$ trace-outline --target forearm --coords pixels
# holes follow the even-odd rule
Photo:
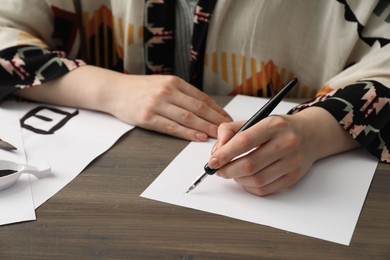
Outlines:
[[[62,76],[38,86],[35,86],[15,91],[14,94],[27,99],[46,103],[87,109],[105,112],[108,113],[112,113],[110,103],[109,96],[110,87],[115,87],[115,81],[124,76],[120,73],[97,67],[86,65],[69,72]]]

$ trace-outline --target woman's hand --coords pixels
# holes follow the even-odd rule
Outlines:
[[[124,82],[117,84],[116,90],[111,91],[112,113],[122,120],[144,128],[161,132],[188,140],[199,141],[205,141],[209,137],[217,138],[217,128],[221,123],[231,121],[230,116],[212,99],[207,95],[178,77],[161,75],[145,76],[125,75]]]
[[[73,107],[95,110],[108,113],[127,123],[192,141],[204,141],[209,137],[217,137],[217,127],[223,122],[231,121],[230,116],[212,99],[207,95],[178,77],[161,75],[146,76],[142,75],[129,75],[93,66],[86,65],[70,72],[59,78],[41,85],[17,91],[16,94],[26,98],[42,102]]]
[[[358,144],[338,123],[326,110],[316,107],[311,107],[293,115],[283,115],[269,116],[250,128],[232,137],[237,130],[242,126],[244,122],[237,122],[222,124],[218,130],[218,140],[214,147],[208,164],[210,168],[219,168],[217,175],[228,179],[232,178],[249,192],[257,195],[263,196],[280,191],[291,186],[300,180],[309,170],[314,162],[327,156],[355,148]]]

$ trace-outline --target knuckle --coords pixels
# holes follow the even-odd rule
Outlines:
[[[140,111],[139,118],[139,119],[141,122],[142,123],[150,122],[152,119],[154,115],[155,114],[151,111],[149,110],[145,110],[141,112]]]
[[[160,100],[158,98],[154,97],[150,97],[145,103],[145,105],[140,111],[138,114],[138,118],[142,123],[151,121],[153,117],[154,117],[156,113],[155,112],[158,106],[159,108],[160,104]]]
[[[290,134],[292,135],[289,135],[286,141],[287,144],[289,148],[296,148],[300,146],[301,142],[300,138],[296,135],[294,134]]]
[[[174,75],[165,75],[164,78],[164,83],[168,85],[172,85],[173,83],[173,85],[178,82],[179,78]]]
[[[155,96],[151,96],[150,99],[149,97],[145,103],[145,109],[148,110],[153,110],[160,105],[160,101],[161,102],[159,98]]]
[[[206,103],[202,102],[197,102],[197,104],[195,104],[195,112],[198,114],[205,114],[207,110],[208,106]]]
[[[155,114],[155,108],[158,107],[159,102],[158,99],[152,98],[150,98],[146,103],[145,107],[138,113],[138,117],[139,119],[142,123],[151,121]]]
[[[229,123],[225,122],[224,122],[219,125],[219,129],[221,129],[221,130],[225,131],[231,128],[229,128]]]
[[[270,116],[269,128],[274,131],[276,130],[280,130],[285,129],[288,125],[288,121],[284,118],[280,116],[274,115],[276,116]]]
[[[164,85],[169,86],[170,86],[172,90],[173,89],[177,86],[181,84],[182,84],[182,80],[178,77],[174,75],[167,75],[163,78],[166,80],[163,81]]]
[[[236,143],[239,148],[243,150],[249,150],[251,147],[252,141],[250,137],[246,133],[242,132],[236,137]]]
[[[208,105],[212,105],[213,104],[213,100],[206,94],[202,92],[200,92],[199,99],[201,101]]]
[[[264,179],[262,177],[258,176],[257,175],[254,179],[253,177],[253,185],[258,188],[260,188],[264,186],[265,184]]]
[[[278,143],[277,148],[279,150],[288,151],[297,149],[300,145],[301,142],[297,135],[293,134],[288,134],[284,137],[283,142]]]
[[[189,123],[193,120],[194,116],[194,114],[188,111],[184,111],[181,116],[182,121],[184,124],[188,124]]]
[[[246,159],[242,161],[242,170],[244,174],[248,175],[254,172],[256,167],[256,165],[252,160]],[[258,178],[254,178],[255,182],[257,179]]]
[[[157,98],[159,98],[173,95],[173,94],[175,90],[175,88],[170,84],[165,84],[161,86],[160,86],[157,91],[156,96],[157,94]]]
[[[172,135],[176,134],[178,130],[178,125],[174,122],[170,122],[166,125],[165,129],[165,133]]]

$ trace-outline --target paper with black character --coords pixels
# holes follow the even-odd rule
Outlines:
[[[0,191],[0,225],[3,225],[16,222],[28,221],[36,219],[34,204],[28,174],[22,174],[14,185],[6,189]],[[9,160],[18,163],[25,164],[26,162],[21,130],[20,124],[18,118],[0,110],[0,137],[8,142],[18,149],[10,151],[0,150],[0,160]]]
[[[367,193],[375,171],[378,161],[362,149],[333,156],[317,162],[306,176],[298,183],[291,188],[283,192],[265,197],[260,197],[250,194],[244,190],[233,180],[228,180],[215,176],[209,176],[195,190],[188,194],[185,193],[191,183],[202,173],[203,167],[208,160],[215,140],[210,140],[205,143],[193,142],[188,145],[140,196],[147,198],[209,212],[259,224],[267,225],[273,227],[346,245],[349,245]],[[262,105],[266,104],[267,99],[244,96],[236,96],[225,108],[234,120],[248,120]],[[282,101],[272,113],[277,114],[284,114],[297,104]]]
[[[30,177],[31,188],[32,190],[35,208],[37,208],[71,181],[93,160],[104,152],[109,148],[125,133],[134,127],[106,114],[92,111],[26,102],[7,101],[2,103],[2,109],[7,113],[19,119],[22,126],[22,136],[26,153],[27,161],[46,161],[51,167],[51,172],[50,176],[38,179],[34,176]]]

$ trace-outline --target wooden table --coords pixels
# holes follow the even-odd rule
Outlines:
[[[273,259],[390,259],[390,165],[380,164],[377,169],[350,245],[345,246],[248,222],[146,199],[139,196],[189,142],[141,129],[134,129],[119,140],[111,149],[91,163],[82,173],[63,189],[37,209],[37,221],[9,225],[0,227],[0,259]],[[229,98],[219,98],[220,104],[226,104]]]

